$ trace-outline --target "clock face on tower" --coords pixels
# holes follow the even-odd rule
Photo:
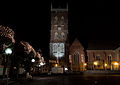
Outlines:
[[[65,48],[64,43],[52,43],[52,46],[51,44],[52,47],[51,46],[52,51],[52,52],[54,56],[59,58],[64,56],[65,52]]]

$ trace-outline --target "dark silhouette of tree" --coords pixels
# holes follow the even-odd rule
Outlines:
[[[15,42],[14,49],[14,57],[12,61],[13,61],[12,64],[11,68],[12,67],[17,67],[17,71],[16,75],[18,75],[19,68],[20,66],[24,66],[24,67],[26,71],[26,73],[29,72],[30,74],[32,64],[31,60],[33,60],[31,59],[36,57],[36,52],[32,46],[27,42],[23,41],[21,41],[16,43]],[[13,73],[10,74],[14,74],[14,72],[15,71],[12,71]],[[12,70],[14,70],[13,68]]]
[[[5,54],[5,50],[6,48],[11,48],[12,49],[15,42],[15,40],[14,40],[14,31],[8,27],[0,25],[0,54],[2,54],[2,56],[0,56],[0,57],[2,57],[2,65],[4,65],[4,69],[3,69],[3,77],[5,77],[5,71],[6,71],[6,69],[8,67],[8,63],[10,61],[12,56],[9,55],[9,56]],[[9,66],[11,66],[9,65]],[[11,55],[12,55],[12,54]],[[10,64],[10,63],[9,63]]]

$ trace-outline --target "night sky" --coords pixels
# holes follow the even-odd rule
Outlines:
[[[62,7],[66,6],[67,1],[69,6],[69,32],[69,37],[70,45],[76,37],[77,38],[78,38],[85,48],[94,46],[94,45],[99,47],[105,46],[103,47],[108,47],[110,48],[115,46],[120,43],[120,37],[119,39],[120,34],[119,30],[120,26],[120,22],[119,3],[117,2],[107,2],[100,0],[93,1],[89,0],[90,1],[72,0],[66,1],[64,0],[52,0],[53,4],[53,7]],[[17,2],[19,1],[9,2],[0,2],[0,24],[3,25],[9,26],[11,28],[15,31],[15,37],[16,41],[20,40],[24,40],[29,42],[36,50],[40,48],[41,49],[42,49],[44,57],[45,56],[49,56],[50,27],[51,27],[51,9],[50,11],[51,5],[51,1],[49,0],[45,1],[41,1],[43,2],[37,1],[23,1]]]

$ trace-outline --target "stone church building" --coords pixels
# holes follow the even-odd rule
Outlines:
[[[71,46],[69,46],[68,31],[68,8],[66,5],[66,8],[55,8],[51,7],[51,27],[50,36],[51,34],[50,41],[50,59],[57,61],[55,62],[54,61],[53,67],[56,63],[60,66],[65,67],[70,67],[71,70],[76,71],[81,71],[85,70],[85,66],[84,65],[85,61],[85,57],[84,48],[81,44],[78,39],[75,39],[75,40]],[[71,61],[69,58],[71,55]],[[71,63],[69,62],[72,61]]]
[[[53,67],[56,64],[58,64],[58,66],[65,67],[70,67],[70,70],[75,71],[84,71],[88,69],[93,70],[97,69],[101,69],[108,70],[106,69],[113,70],[119,70],[120,51],[120,48],[114,49],[106,49],[102,48],[102,49],[97,48],[91,49],[93,48],[89,48],[86,50],[84,50],[84,48],[81,43],[80,43],[78,39],[75,39],[71,45],[69,45],[68,32],[68,8],[66,5],[66,8],[55,8],[51,7],[51,24],[50,37],[50,41],[49,45],[50,49],[50,59],[53,63],[52,64]],[[86,60],[87,58],[87,62],[85,62]],[[84,53],[87,52],[87,54]],[[53,62],[54,61],[56,62]]]
[[[85,55],[84,48],[81,43],[80,43],[78,39],[75,39],[71,46],[70,45],[69,58],[71,59],[70,62],[71,66],[70,67],[72,71],[84,71],[85,69],[85,64],[84,66],[85,62]]]
[[[53,61],[57,61],[55,62],[54,62],[53,67],[56,62],[59,66],[65,67],[66,65],[67,67],[68,61],[68,57],[67,59],[68,55],[68,53],[69,49],[68,51],[69,46],[68,39],[68,8],[55,8],[51,7],[51,24],[50,39],[50,59]]]

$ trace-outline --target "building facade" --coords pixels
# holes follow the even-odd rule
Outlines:
[[[113,49],[109,50],[111,49],[107,50],[92,50],[94,49],[89,50],[91,49],[87,50],[88,62],[88,69],[94,70],[98,69],[101,70],[99,69],[104,70],[119,70],[120,68],[119,68],[120,54],[120,48],[116,48],[118,49]]]
[[[58,8],[51,8],[51,28],[50,35],[51,33],[50,38],[50,58],[56,60],[56,64],[57,63],[62,66],[65,66],[67,63],[66,56],[67,58],[67,54],[68,52],[67,53],[68,48],[67,50],[68,46],[67,48],[68,44],[67,42],[68,40],[68,9],[66,8],[62,9]]]
[[[70,55],[69,56],[70,60],[70,64],[71,66],[70,67],[72,71],[85,71],[86,70],[85,59],[85,55],[84,48],[81,43],[80,43],[78,39],[75,39],[71,46],[70,47]]]
[[[68,9],[67,7],[65,8],[51,8],[51,22],[50,39],[50,58],[49,62],[54,63],[54,65],[58,64],[58,66],[64,66],[62,67],[69,66],[72,71],[85,71],[87,69],[94,70],[98,69],[99,70],[119,70],[119,69],[120,63],[119,65],[120,59],[120,48],[114,49],[103,49],[105,48],[100,49],[96,47],[95,49],[91,49],[84,50],[84,48],[81,43],[80,43],[78,39],[75,39],[75,40],[70,47],[69,45],[68,38]],[[93,47],[95,47],[94,44]],[[85,53],[86,51],[87,53],[87,54]],[[84,61],[87,60],[87,62]],[[85,57],[86,56],[88,57]]]

